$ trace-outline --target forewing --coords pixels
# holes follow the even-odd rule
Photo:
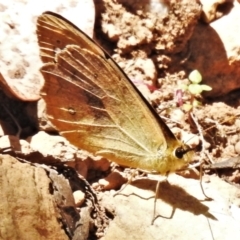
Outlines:
[[[73,144],[81,148],[106,157],[121,164],[130,165],[125,163],[151,157],[152,155],[156,156],[159,148],[167,148],[164,132],[170,131],[161,119],[157,119],[156,115],[149,104],[142,97],[126,76],[119,68],[111,58],[106,55],[103,51],[82,32],[60,18],[47,13],[42,15],[38,20],[38,34],[43,60],[52,62],[45,65],[41,70],[45,80],[42,97],[47,101],[47,112],[51,117],[52,122],[62,134]]]
[[[89,37],[81,32],[77,27],[67,20],[62,18],[61,16],[51,12],[47,12],[38,17],[37,24],[37,29],[38,41],[40,48],[40,55],[43,62],[46,63],[55,61],[56,52],[62,50],[68,45],[77,45],[83,48],[91,50],[93,53],[101,55],[103,54],[103,51],[91,42]]]

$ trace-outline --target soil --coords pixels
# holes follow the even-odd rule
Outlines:
[[[207,99],[202,96],[193,96],[202,104],[194,108],[189,112],[185,111],[181,105],[180,101],[187,102],[191,100],[192,96],[187,92],[183,92],[183,96],[180,100],[176,98],[176,93],[180,89],[180,85],[189,83],[188,76],[189,72],[181,68],[181,61],[186,61],[188,53],[188,41],[200,15],[199,5],[193,1],[179,4],[175,1],[169,1],[175,7],[170,9],[167,5],[162,8],[163,13],[170,10],[168,17],[163,17],[163,21],[158,19],[155,12],[147,13],[143,8],[139,9],[134,8],[131,4],[124,7],[120,3],[126,3],[131,1],[119,1],[117,3],[114,1],[103,1],[103,5],[97,5],[96,36],[97,40],[119,64],[128,75],[130,79],[137,83],[139,88],[171,128],[179,136],[181,131],[188,132],[198,135],[201,141],[201,151],[196,151],[193,161],[197,163],[204,163],[205,174],[211,175],[216,173],[219,177],[232,184],[240,188],[240,177],[239,168],[240,138],[239,134],[240,128],[240,111],[239,107],[240,97],[240,92],[237,90],[224,96],[213,99]],[[18,132],[15,121],[22,127],[21,138],[25,138],[37,132],[36,116],[29,116],[26,112],[30,104],[35,105],[35,103],[25,103],[9,98],[1,91],[1,103],[5,106],[0,113],[0,117],[1,121],[12,126]],[[141,66],[137,64],[139,59],[146,61],[151,59],[156,68],[154,73],[150,73],[144,67],[145,61]],[[175,110],[180,110],[184,115],[172,121],[171,117]],[[214,164],[226,161],[223,166]],[[103,9],[105,14],[99,14]],[[185,9],[192,9],[186,13]],[[149,22],[157,23],[153,26]],[[194,121],[190,114],[190,113],[194,115]],[[109,219],[113,215],[109,212]],[[103,232],[102,226],[98,228]],[[102,179],[102,175],[97,177]],[[234,164],[230,163],[234,160]]]

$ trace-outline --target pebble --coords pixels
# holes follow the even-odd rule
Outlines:
[[[127,182],[127,179],[122,176],[121,173],[117,172],[113,172],[111,173],[105,178],[104,179],[100,179],[98,183],[99,183],[100,186],[101,184],[102,189],[106,190],[115,189],[119,189],[123,184]]]
[[[236,153],[240,154],[240,141],[235,144],[235,149]]]
[[[81,192],[83,191],[78,190],[74,192],[73,191],[73,195],[76,207],[80,207],[83,203],[85,199],[85,193]]]

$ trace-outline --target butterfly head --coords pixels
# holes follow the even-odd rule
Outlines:
[[[165,174],[178,171],[188,167],[189,163],[191,162],[193,153],[193,149],[188,146],[188,145],[180,143],[176,140],[176,144],[170,145],[163,153],[161,150],[159,151],[160,155],[158,160],[157,162],[157,166],[155,166],[155,168],[159,173],[164,175]]]

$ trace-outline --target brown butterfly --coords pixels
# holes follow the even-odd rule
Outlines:
[[[191,160],[189,152],[191,149],[177,140],[172,132],[111,57],[102,50],[97,44],[71,23],[59,15],[49,12],[45,12],[37,19],[37,33],[41,54],[41,59],[45,64],[40,70],[45,79],[45,84],[42,90],[42,97],[47,103],[47,113],[51,121],[58,131],[74,145],[91,153],[102,156],[121,165],[137,168],[161,174],[166,174],[174,172],[187,166]]]

